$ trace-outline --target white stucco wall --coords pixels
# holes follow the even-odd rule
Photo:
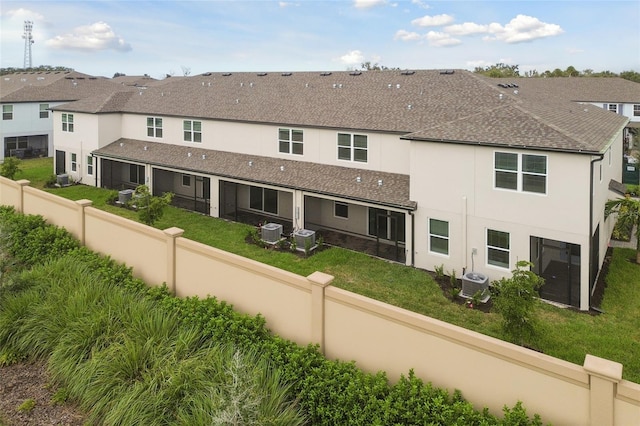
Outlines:
[[[53,156],[53,122],[52,113],[50,110],[47,118],[40,118],[40,104],[48,104],[50,108],[61,104],[61,102],[29,102],[25,103],[3,103],[2,105],[13,105],[13,118],[10,120],[0,120],[0,158],[4,158],[4,138],[7,137],[46,135],[48,139],[48,146],[49,156]]]

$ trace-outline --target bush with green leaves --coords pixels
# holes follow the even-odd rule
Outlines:
[[[152,225],[163,217],[165,207],[171,204],[173,197],[173,193],[165,193],[161,196],[156,196],[152,195],[148,186],[146,185],[139,185],[135,190],[131,202],[136,204],[140,221],[148,225]]]
[[[511,278],[503,278],[492,283],[493,307],[502,317],[501,323],[503,332],[510,341],[519,345],[532,344],[536,336],[537,330],[536,304],[538,303],[538,289],[544,284],[544,280],[529,269],[533,264],[527,261],[518,261]]]
[[[3,161],[0,165],[0,175],[9,179],[14,179],[16,174],[18,174],[21,170],[20,163],[21,165],[21,159],[14,157],[5,157]]]

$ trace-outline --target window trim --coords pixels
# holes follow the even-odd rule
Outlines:
[[[341,202],[335,201],[334,202],[334,217],[340,219],[346,220],[349,219],[349,205],[350,204]],[[338,212],[337,208],[338,206],[346,208],[346,215],[339,215]]]
[[[485,234],[486,242],[486,262],[487,266],[508,270],[510,269],[511,261],[511,236],[509,232],[503,231],[487,228]],[[498,246],[494,246],[489,244],[489,232],[495,232],[499,233],[506,234],[508,239],[506,248]],[[497,261],[490,258],[491,250],[503,252],[506,252],[508,257],[508,262],[507,266],[496,263]]]
[[[75,153],[71,153],[71,170],[72,172],[76,172],[78,167],[77,158],[77,154]]]
[[[93,161],[93,157],[91,156],[87,156],[87,175],[92,176],[93,176],[93,170],[94,166]]]
[[[304,132],[302,129],[290,128],[278,128],[278,152],[284,154],[297,155],[301,156],[304,155]],[[294,140],[294,132],[301,134],[301,141]],[[288,139],[281,138],[281,132],[286,131],[288,134]],[[294,146],[299,146],[301,152],[295,152]],[[287,150],[282,150],[283,143],[287,143]]]
[[[257,186],[249,185],[249,209],[251,210],[258,211],[275,215],[278,215],[279,207],[279,191],[275,189]],[[275,211],[267,210],[265,208],[265,191],[273,191],[275,194]],[[251,191],[260,189],[260,205],[261,205],[259,209],[253,206],[255,204],[251,201],[259,201],[257,200],[252,200],[253,192]]]
[[[2,105],[2,120],[5,121],[9,121],[13,120],[14,110],[14,105],[12,104],[5,104],[7,105]]]
[[[546,154],[532,154],[517,152],[499,151],[497,150],[493,152],[493,189],[545,196],[548,195],[549,161],[549,156]],[[544,173],[524,170],[524,161],[525,157],[537,157],[544,158]],[[525,185],[525,178],[528,176],[540,176],[544,177],[544,191],[541,192],[524,189]],[[498,154],[515,155],[517,160],[515,170],[497,167],[497,158]],[[516,188],[498,186],[498,180],[497,178],[498,172],[503,173],[510,173],[516,175]]]
[[[49,117],[49,104],[47,103],[43,103],[39,104],[39,118],[42,119],[48,119]],[[43,115],[44,113],[44,117]]]
[[[65,132],[74,132],[74,114],[70,113],[62,113],[62,131]]]
[[[607,105],[607,110],[611,112],[618,113],[618,104],[612,103],[608,104]]]
[[[181,181],[182,179],[182,186],[185,187],[191,187],[191,175],[185,174],[180,175],[182,176]],[[188,179],[188,184],[185,184],[185,178]]]
[[[337,132],[337,161],[345,161],[363,163],[368,163],[368,135],[364,134],[354,133]],[[365,138],[365,147],[360,147],[356,146],[356,137]],[[349,145],[341,145],[340,135],[345,136],[349,136]],[[341,158],[341,150],[348,150],[349,154],[349,158]],[[365,159],[363,160],[357,158],[357,153],[364,153]]]
[[[636,117],[640,117],[640,104],[634,104],[633,107],[633,116]]]
[[[450,253],[450,225],[449,221],[433,218],[429,218],[428,226],[429,246],[429,252],[436,255],[444,256],[449,257]],[[447,228],[447,236],[438,234],[432,232],[432,221],[436,221],[441,222],[446,224]],[[441,252],[433,249],[432,239],[437,239],[442,240],[446,242],[446,253]]]
[[[185,119],[183,122],[183,139],[185,142],[198,143],[202,143],[202,121],[198,120],[189,120]],[[197,122],[200,127],[200,130],[195,130],[195,125]],[[189,129],[185,128],[188,122],[189,124]],[[189,135],[189,138],[186,137]]]
[[[147,137],[158,138],[163,138],[163,121],[162,117],[148,116],[147,115],[146,120]],[[152,119],[151,124],[149,123]]]

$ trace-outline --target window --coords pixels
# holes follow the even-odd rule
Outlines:
[[[92,156],[88,156],[87,159],[87,175],[93,175],[93,167],[94,169],[93,162],[93,158]]]
[[[163,135],[162,130],[162,118],[154,117],[147,117],[147,136],[151,137],[162,138]]]
[[[7,137],[6,139],[5,137],[7,151],[11,154],[11,150],[18,149],[24,149],[28,147],[28,141],[27,137]]]
[[[507,189],[516,191],[546,194],[547,168],[547,157],[542,155],[519,154],[513,153],[496,152],[494,157],[495,179],[495,188]]]
[[[510,233],[498,231],[495,230],[487,229],[487,264],[508,269],[510,264]]]
[[[13,105],[3,105],[3,111],[2,119],[5,120],[12,120],[13,118]]]
[[[360,162],[366,163],[368,161],[367,156],[368,141],[366,135],[338,133],[338,159],[342,160]]]
[[[183,174],[182,177],[182,186],[189,187],[191,186],[191,177],[192,176]]]
[[[279,152],[283,153],[301,155],[303,155],[303,130],[297,130],[293,129],[279,128]]]
[[[62,131],[69,132],[74,132],[74,122],[73,124],[74,119],[73,114],[62,113]]]
[[[400,212],[386,210],[370,207],[368,210],[368,217],[369,221],[368,230],[368,234],[375,237],[392,241],[405,242],[405,214]]]
[[[429,219],[429,250],[432,252],[447,255],[449,254],[449,222],[435,219]]]
[[[252,186],[250,188],[250,208],[254,210],[258,210],[274,214],[278,214],[278,193],[276,190]]]
[[[141,165],[131,164],[130,165],[130,182],[140,185],[146,184],[145,183],[145,167]]]
[[[184,120],[183,123],[184,137],[184,141],[191,142],[202,142],[202,138],[201,121]]]
[[[617,113],[617,104],[608,104],[608,110],[612,112]]]
[[[77,154],[73,153],[71,155],[71,171],[76,172],[77,170]]]
[[[633,115],[636,116],[640,116],[640,105],[634,105],[633,108]]]
[[[40,104],[39,107],[39,116],[42,120],[43,119],[49,118],[49,113],[48,108],[49,110],[49,104]]]
[[[343,203],[339,202],[334,202],[334,216],[336,217],[348,219],[349,215],[349,208],[348,204]]]

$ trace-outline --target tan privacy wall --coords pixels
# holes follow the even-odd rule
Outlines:
[[[622,379],[623,366],[619,363],[587,355],[582,366],[567,362],[331,286],[332,276],[319,272],[303,277],[183,238],[181,229],[171,228],[162,231],[93,208],[88,200],[70,201],[30,187],[26,181],[16,182],[0,177],[0,202],[26,214],[39,214],[50,222],[66,228],[88,247],[133,267],[133,273],[151,285],[166,284],[179,297],[211,295],[232,304],[241,312],[253,315],[260,314],[266,318],[268,327],[275,333],[303,345],[316,342],[328,358],[355,361],[358,366],[369,372],[385,371],[392,382],[413,368],[419,378],[452,391],[457,388],[478,410],[486,406],[499,415],[504,405],[512,406],[521,400],[529,414],[539,413],[544,421],[559,425],[640,425],[640,385]]]

